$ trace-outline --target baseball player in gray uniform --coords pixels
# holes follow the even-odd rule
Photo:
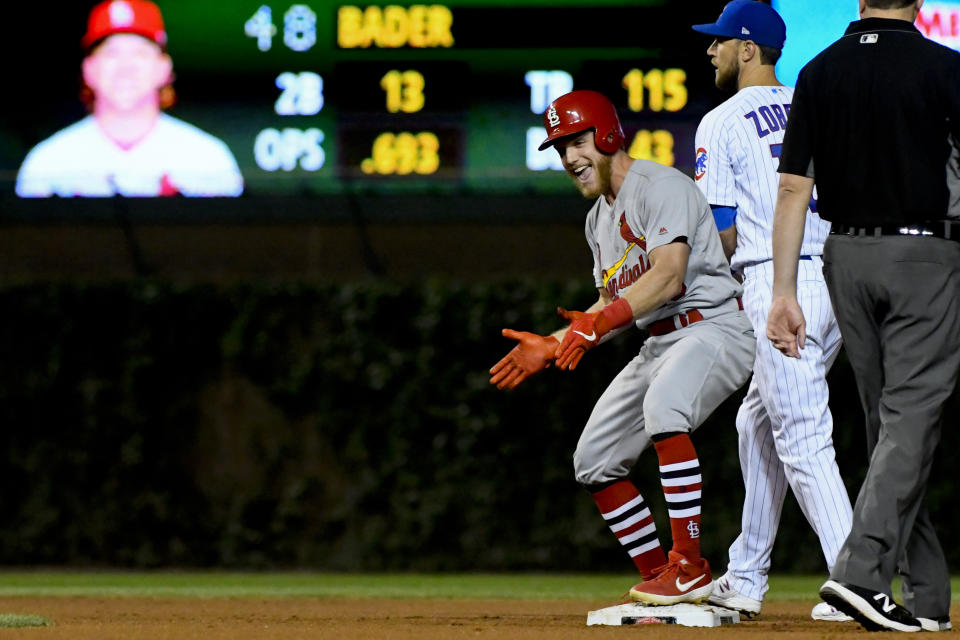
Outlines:
[[[505,329],[502,334],[518,344],[490,370],[492,383],[501,388],[514,388],[530,376],[552,365],[562,370],[574,370],[586,352],[631,324],[650,334],[637,356],[627,364],[601,395],[581,435],[574,456],[575,478],[592,496],[606,522],[645,579],[630,590],[632,599],[654,606],[703,601],[711,595],[711,570],[700,554],[702,482],[698,457],[689,434],[749,377],[755,349],[754,333],[740,301],[741,287],[729,272],[709,204],[691,180],[675,169],[644,160],[632,160],[624,150],[624,136],[614,106],[603,94],[580,90],[558,97],[544,113],[547,136],[540,148],[555,147],[565,169],[585,197],[597,199],[586,216],[585,235],[594,258],[593,274],[600,298],[584,312],[557,309],[569,325],[547,336]],[[658,458],[661,483],[668,508],[673,546],[666,556],[660,544],[650,510],[628,476],[639,456],[652,442]]]

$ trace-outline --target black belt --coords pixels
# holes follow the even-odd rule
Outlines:
[[[930,221],[913,224],[888,224],[876,226],[856,227],[848,225],[834,224],[831,230],[832,234],[870,237],[900,235],[905,236],[932,237],[960,241],[960,221],[944,220]]]

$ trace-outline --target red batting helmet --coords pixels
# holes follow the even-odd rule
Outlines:
[[[86,49],[103,38],[116,33],[133,33],[149,39],[162,47],[166,46],[167,38],[161,13],[157,5],[149,0],[108,0],[95,6],[89,15],[87,30],[82,40],[82,46]]]
[[[614,153],[624,145],[625,137],[615,107],[606,96],[598,92],[587,90],[576,90],[559,97],[550,104],[544,114],[544,124],[548,135],[538,149],[544,149],[560,138],[580,133],[591,128],[595,130],[595,144],[600,151],[610,154]]]

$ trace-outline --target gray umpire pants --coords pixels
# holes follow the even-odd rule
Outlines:
[[[960,359],[960,243],[936,238],[903,236],[859,237],[830,235],[824,250],[824,274],[849,360],[853,368],[865,414],[869,469],[854,506],[852,529],[837,558],[831,577],[836,580],[889,594],[896,571],[903,576],[902,602],[915,616],[937,617],[949,614],[950,584],[946,560],[923,502],[929,473],[939,440],[943,406],[955,389]]]

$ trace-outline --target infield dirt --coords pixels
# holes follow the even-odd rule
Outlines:
[[[51,620],[54,626],[0,630],[0,637],[9,638],[92,640],[170,640],[200,638],[204,640],[293,640],[306,638],[420,640],[476,638],[547,640],[598,638],[689,639],[710,637],[767,640],[766,636],[788,639],[864,638],[868,634],[856,623],[831,623],[812,621],[808,615],[814,602],[767,603],[760,618],[716,629],[689,628],[670,625],[645,625],[637,627],[585,627],[586,611],[611,605],[616,602],[579,601],[394,599],[384,600],[325,599],[269,599],[111,598],[89,597],[64,598],[0,597],[0,612],[37,614]],[[960,607],[954,606],[951,618],[958,620]]]

